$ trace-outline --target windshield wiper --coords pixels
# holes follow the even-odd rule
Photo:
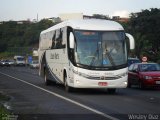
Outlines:
[[[94,55],[94,56],[91,61],[90,66],[92,66],[95,60],[96,56],[99,52],[99,50],[97,49]],[[99,56],[99,55],[98,54],[98,56]]]
[[[99,48],[101,48],[101,43],[99,42],[97,42],[97,50],[95,51],[93,59],[91,61],[90,66],[92,66],[94,62],[97,55],[98,55],[98,60],[99,58]]]

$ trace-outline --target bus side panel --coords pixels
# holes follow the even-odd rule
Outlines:
[[[39,48],[38,53],[39,59],[38,57],[39,61],[39,76],[44,77],[44,66],[45,62],[44,64],[45,60],[44,62],[45,56],[45,50],[40,50]]]
[[[51,71],[53,76],[54,74],[57,79],[56,81],[58,81],[62,83],[63,83],[63,75],[64,67],[65,69],[68,64],[66,49],[55,49],[53,50],[47,50],[46,53],[46,62],[48,67],[50,71],[50,73]]]
[[[67,44],[67,27],[63,27],[65,28],[60,28],[54,29],[50,31],[41,33],[40,37],[39,50],[39,57],[40,69],[40,73],[39,73],[43,78],[44,76],[44,68],[46,68],[50,71],[48,72],[54,77],[52,77],[54,82],[55,80],[60,83],[63,83],[64,73],[63,73],[65,68],[67,72],[69,60],[68,62]],[[58,44],[60,41],[61,45],[59,47]],[[68,75],[68,72],[67,73]]]

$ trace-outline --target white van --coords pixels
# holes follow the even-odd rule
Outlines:
[[[25,58],[22,56],[14,56],[15,65],[19,66],[18,65],[24,66],[25,64]]]

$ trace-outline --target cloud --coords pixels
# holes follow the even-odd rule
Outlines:
[[[126,17],[130,17],[129,16],[130,13],[128,11],[122,10],[124,11],[116,11],[111,15],[114,16]]]

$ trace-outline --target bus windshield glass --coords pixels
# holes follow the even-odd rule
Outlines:
[[[110,67],[115,67],[121,65],[127,64],[127,50],[126,46],[125,35],[124,31],[111,31],[113,32],[105,31],[88,31],[76,30],[75,32],[76,42],[75,55],[75,59],[77,64],[84,65],[92,67],[105,67],[109,68]]]
[[[16,59],[19,61],[24,61],[24,58],[20,57]]]

